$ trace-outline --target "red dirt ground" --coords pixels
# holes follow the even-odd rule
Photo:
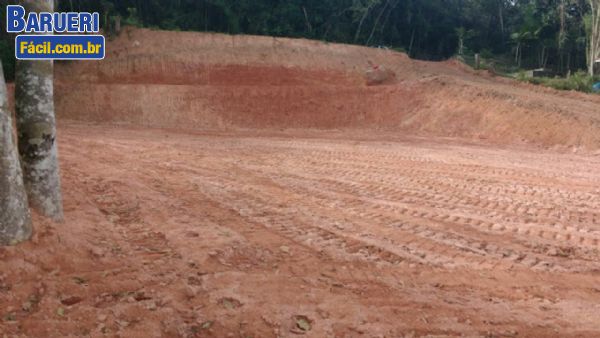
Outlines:
[[[386,51],[297,40],[132,30],[111,43],[104,62],[56,64],[56,91],[60,153],[66,220],[58,225],[36,216],[33,242],[0,250],[0,336],[56,337],[60,336],[123,337],[305,337],[587,337],[600,336],[600,139],[597,96],[563,93],[474,73],[455,63],[423,63]],[[361,75],[368,61],[394,69],[398,83],[367,88]]]
[[[0,250],[0,302],[4,311],[1,333],[37,337],[71,335],[111,336],[286,337],[297,335],[294,316],[306,316],[311,323],[310,337],[388,337],[434,335],[580,337],[599,336],[600,291],[599,158],[506,148],[488,148],[454,142],[367,136],[310,132],[282,135],[247,133],[184,133],[145,129],[96,127],[69,123],[61,126],[60,145],[66,214],[65,224],[51,224],[36,217],[36,239],[30,244]]]
[[[264,129],[325,129],[387,131],[403,135],[457,137],[497,144],[527,144],[545,147],[595,152],[600,148],[600,96],[558,91],[491,76],[486,72],[477,73],[454,61],[435,63],[410,60],[403,54],[385,50],[310,41],[263,37],[192,33],[179,33],[143,30],[129,30],[109,44],[107,58],[102,62],[61,63],[56,66],[57,87],[56,92],[58,118],[90,122],[126,123],[141,126],[211,130]],[[396,73],[396,83],[380,86],[366,86],[364,75],[370,64],[381,65]]]

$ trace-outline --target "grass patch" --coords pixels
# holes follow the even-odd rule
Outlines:
[[[560,90],[577,91],[590,93],[593,92],[593,84],[600,81],[600,76],[592,77],[584,72],[577,72],[568,78],[554,77],[555,78],[545,77],[535,77],[537,78],[526,77],[524,73],[519,73],[516,79],[538,85],[541,85]]]

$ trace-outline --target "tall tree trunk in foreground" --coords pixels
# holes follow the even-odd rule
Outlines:
[[[15,143],[13,137],[13,126],[12,119],[8,104],[8,98],[6,85],[4,79],[1,62],[0,64],[0,245],[13,245],[29,239],[32,232],[32,228],[27,198],[22,177],[22,171]]]
[[[53,88],[53,61],[27,61],[19,60],[17,63],[15,81],[16,114],[19,146],[25,185],[31,206],[42,214],[56,221],[62,220],[63,214],[61,190],[56,139],[56,128],[54,111]],[[28,12],[53,12],[53,0],[22,0],[21,3]]]
[[[588,46],[588,60],[589,64],[588,67],[589,75],[592,76],[595,74],[595,69],[596,61],[600,60],[600,0],[588,0],[591,8],[591,16],[589,25],[588,29],[590,30]]]

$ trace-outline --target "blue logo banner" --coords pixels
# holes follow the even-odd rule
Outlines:
[[[102,60],[105,56],[105,38],[101,35],[18,35],[15,41],[15,51],[17,59],[26,60]]]

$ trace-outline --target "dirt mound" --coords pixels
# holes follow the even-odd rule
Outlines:
[[[581,147],[596,149],[600,147],[600,97],[575,93],[560,92],[504,79],[488,77],[468,69],[454,61],[436,63],[411,60],[404,54],[386,50],[302,40],[265,37],[141,30],[128,30],[107,45],[107,58],[102,62],[80,62],[56,63],[57,82],[56,99],[59,119],[132,124],[159,127],[201,129],[273,128],[364,129],[383,129],[416,135],[441,136],[481,139],[496,143],[531,143],[539,145]],[[372,64],[380,65],[397,75],[393,83],[373,87],[365,85],[364,72]]]
[[[394,72],[384,67],[380,66],[373,66],[371,69],[367,70],[365,75],[366,79],[366,84],[370,86],[375,85],[390,84],[395,80],[396,76]]]

